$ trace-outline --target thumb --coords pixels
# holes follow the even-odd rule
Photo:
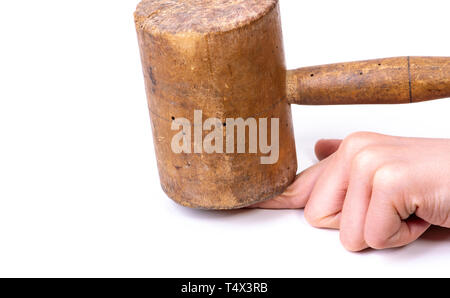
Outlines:
[[[280,209],[293,209],[304,208],[308,200],[317,180],[321,175],[323,171],[327,166],[330,160],[330,156],[338,149],[342,141],[340,140],[321,140],[316,143],[315,151],[318,158],[321,162],[299,174],[293,184],[281,195],[273,199],[248,207],[249,208]]]
[[[303,172],[298,175],[296,179],[290,187],[281,195],[275,198],[268,201],[264,202],[248,207],[249,208],[278,209],[295,209],[304,208],[308,200],[316,182],[326,167],[330,160],[329,158],[320,162],[312,167],[307,169]]]
[[[328,139],[330,140],[322,139],[324,140],[319,140],[316,144],[315,149],[315,153],[317,157],[319,160],[323,160],[328,157],[334,153],[338,150],[340,145],[342,142],[342,140]]]

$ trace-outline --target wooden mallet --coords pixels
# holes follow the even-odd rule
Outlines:
[[[297,164],[290,104],[312,105],[337,104],[389,104],[410,103],[446,97],[450,97],[450,57],[403,57],[319,66],[286,71],[278,0],[144,0],[138,5],[135,15],[158,166],[162,187],[169,197],[184,206],[208,209],[230,209],[239,208],[270,199],[284,191],[293,181],[297,172]],[[279,146],[275,162],[261,162],[268,153],[260,148],[255,152],[252,124],[257,123],[261,132],[262,118],[267,120],[265,141],[278,140]],[[217,148],[223,143],[225,149],[236,127],[236,142],[244,136],[245,153],[238,149],[211,152],[203,143],[209,140]],[[228,127],[229,119],[244,119],[244,135],[239,135],[239,125]],[[175,137],[181,137],[181,152],[173,146]],[[224,135],[216,134],[212,142],[210,132],[219,130],[218,125],[224,131]],[[259,140],[264,139],[264,134],[259,133]],[[269,120],[278,118],[278,123]]]

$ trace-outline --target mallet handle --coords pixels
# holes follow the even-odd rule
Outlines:
[[[400,57],[318,66],[287,71],[287,97],[289,102],[294,104],[309,105],[363,104],[390,104],[411,103],[441,98],[450,97],[450,57]]]

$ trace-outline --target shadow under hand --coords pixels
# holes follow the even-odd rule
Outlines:
[[[428,255],[440,250],[447,250],[450,243],[450,229],[436,226],[432,226],[416,241],[404,247],[388,249],[381,252],[393,260],[397,262],[402,262],[406,261],[409,262],[413,258],[424,255]],[[366,253],[374,253],[377,251],[369,249]]]
[[[433,242],[441,242],[450,241],[450,229],[436,226],[433,226],[426,232],[422,236],[418,241]]]

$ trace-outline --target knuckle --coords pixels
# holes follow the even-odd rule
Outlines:
[[[306,220],[311,226],[316,228],[320,228],[320,220],[318,218],[314,216],[310,213],[305,211],[304,216]]]
[[[404,178],[403,172],[400,166],[393,164],[389,164],[391,165],[386,165],[380,168],[375,172],[373,180],[373,188],[381,190],[386,189],[390,189],[395,187],[399,185]]]
[[[370,132],[354,132],[347,136],[347,137],[343,140],[349,144],[357,144],[364,143],[369,139],[371,139],[377,136],[378,136],[378,134]]]
[[[354,153],[359,151],[362,148],[368,144],[371,140],[377,136],[377,134],[368,132],[356,132],[351,134],[344,139],[340,148],[340,151],[342,151],[344,155],[348,157],[353,155]]]
[[[366,246],[363,240],[356,239],[356,238],[349,235],[344,231],[340,231],[340,240],[345,249],[352,252],[357,252],[362,250],[366,248]]]
[[[318,206],[313,207],[314,209],[311,208],[306,205],[304,213],[304,217],[309,224],[313,227],[318,228],[339,229],[340,219],[340,211],[335,213],[328,210],[326,206],[321,206],[324,208],[321,208]]]
[[[374,249],[375,249],[379,250],[388,248],[388,239],[386,239],[377,234],[372,231],[366,231],[365,236],[365,240],[368,246]]]
[[[368,147],[357,153],[354,159],[353,160],[352,165],[357,169],[364,170],[371,166],[373,164],[380,160],[380,156],[382,155],[382,152],[380,148],[372,147]]]
[[[307,205],[304,211],[304,216],[307,222],[313,227],[317,228],[321,228],[322,227],[321,222],[321,216],[315,212],[312,211],[310,207],[309,209]]]

